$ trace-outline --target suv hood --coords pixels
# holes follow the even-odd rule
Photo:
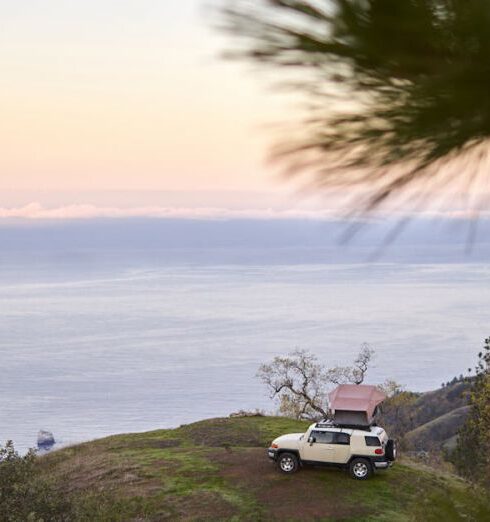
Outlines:
[[[287,434],[279,437],[274,440],[273,443],[277,444],[281,447],[286,447],[284,446],[292,447],[292,445],[297,446],[301,438],[304,434],[305,433],[294,433],[292,434]]]

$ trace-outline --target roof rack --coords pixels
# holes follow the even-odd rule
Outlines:
[[[324,419],[324,420],[317,422],[316,425],[317,428],[323,428],[337,426],[336,423],[332,422],[334,421],[329,419]]]
[[[330,428],[334,427],[335,428],[354,429],[366,431],[370,432],[373,425],[373,423],[369,425],[364,425],[348,424],[333,422],[335,421],[327,419],[316,423],[315,428]]]

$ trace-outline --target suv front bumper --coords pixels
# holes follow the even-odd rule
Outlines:
[[[270,459],[276,461],[277,459],[277,450],[273,448],[269,448],[267,451],[267,454]]]

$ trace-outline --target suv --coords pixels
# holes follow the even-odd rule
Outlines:
[[[268,456],[277,463],[278,467],[283,473],[290,474],[296,472],[301,465],[308,464],[333,466],[348,469],[352,477],[359,480],[366,480],[378,469],[385,469],[391,466],[396,458],[396,445],[394,440],[389,439],[384,429],[373,425],[365,428],[340,426],[328,421],[312,424],[306,432],[284,435],[275,439],[268,450]]]

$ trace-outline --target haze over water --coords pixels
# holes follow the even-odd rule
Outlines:
[[[356,249],[343,261],[328,254],[328,245],[307,233],[309,246],[294,244],[289,224],[272,225],[284,233],[284,244],[293,244],[289,250],[280,247],[279,233],[270,239],[272,247],[256,237],[263,224],[206,225],[216,231],[195,249],[171,239],[167,229],[159,251],[123,238],[130,236],[130,225],[106,225],[99,238],[115,238],[114,227],[121,228],[116,249],[109,239],[105,246],[95,238],[98,225],[83,225],[87,239],[79,232],[71,243],[72,229],[17,230],[14,242],[7,228],[0,230],[5,247],[0,257],[0,337],[2,345],[0,440],[13,439],[22,450],[33,445],[39,428],[51,430],[61,442],[71,443],[116,433],[170,427],[207,417],[226,415],[240,409],[275,409],[263,386],[254,376],[259,364],[298,347],[309,349],[328,365],[349,364],[364,341],[376,349],[376,358],[368,380],[374,384],[393,378],[413,390],[430,390],[473,366],[482,338],[488,333],[490,265],[484,262],[422,262],[390,258],[369,264],[359,252],[354,263]],[[176,231],[183,224],[147,225],[144,242],[153,241],[163,226]],[[225,227],[230,225],[239,247],[228,238]],[[196,237],[204,223],[191,225]],[[246,228],[255,240],[244,240]],[[34,239],[50,247],[41,248]],[[56,242],[56,233],[65,240]]]

